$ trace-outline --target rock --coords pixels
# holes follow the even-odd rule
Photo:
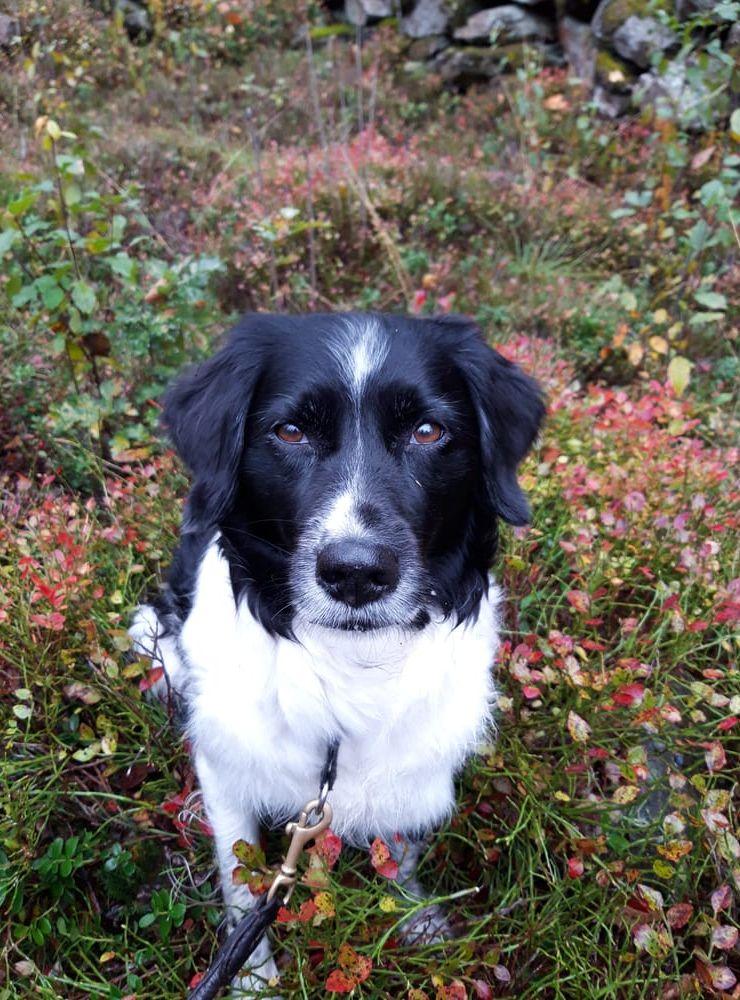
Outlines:
[[[669,0],[601,0],[591,23],[593,33],[598,40],[607,43],[611,41],[615,33],[631,16],[646,17],[657,9],[670,10]]]
[[[611,43],[617,54],[646,70],[651,64],[651,58],[654,53],[661,53],[677,44],[678,40],[674,32],[654,18],[631,15],[614,33]]]
[[[592,100],[597,113],[606,118],[613,119],[621,116],[627,111],[630,105],[630,98],[629,94],[618,94],[608,90],[599,84],[597,84],[594,89]]]
[[[514,70],[525,64],[527,56],[521,43],[513,43],[508,45],[449,47],[432,60],[430,67],[445,84],[463,89],[472,84],[485,82],[495,77]],[[553,44],[544,44],[539,48],[547,65],[562,66],[563,60],[559,47]]]
[[[553,23],[545,18],[528,12],[512,3],[498,7],[480,11],[469,17],[465,24],[454,32],[454,37],[457,41],[468,42],[489,42],[492,37],[503,42],[520,41],[531,39],[546,41],[553,41],[556,35]]]
[[[691,56],[686,59],[673,59],[662,73],[655,69],[641,75],[636,83],[633,96],[635,102],[640,108],[653,107],[658,115],[673,119],[684,128],[694,131],[710,128],[728,116],[730,112],[730,85],[733,67],[730,62],[705,52],[698,57]]]
[[[422,38],[445,34],[450,26],[453,13],[451,6],[446,0],[418,0],[412,12],[401,19],[401,29],[403,33],[412,38]]]
[[[715,0],[676,0],[676,14],[680,20],[685,20],[694,15],[711,16],[716,5]]]
[[[590,26],[567,15],[561,19],[558,27],[560,43],[565,54],[573,75],[591,87],[595,78],[596,44]]]
[[[378,20],[393,16],[394,12],[392,0],[345,0],[344,17],[352,25],[361,27]]]
[[[406,53],[409,60],[414,61],[427,61],[443,50],[449,47],[450,43],[449,39],[443,35],[437,35],[416,39],[411,42]]]
[[[121,13],[123,25],[131,41],[138,42],[147,42],[152,39],[154,32],[150,14],[145,5],[134,0],[114,0],[114,10]]]
[[[5,14],[0,13],[0,49],[7,50],[11,48],[16,38],[19,38],[20,28],[18,22],[9,16]]]
[[[489,47],[468,47],[449,47],[432,61],[432,69],[439,74],[445,83],[465,87],[473,83],[489,80],[500,73],[502,66],[502,60],[496,49]]]
[[[609,52],[602,50],[597,53],[595,64],[595,79],[598,85],[604,90],[612,93],[629,95],[637,78],[637,74],[633,68]]]

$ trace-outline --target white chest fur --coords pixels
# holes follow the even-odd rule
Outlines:
[[[489,727],[495,696],[491,669],[497,644],[497,588],[492,585],[476,622],[455,628],[450,622],[434,622],[416,634],[395,632],[355,633],[296,627],[297,642],[269,636],[244,605],[235,608],[227,564],[215,543],[208,549],[199,571],[192,608],[180,638],[189,707],[189,730],[197,754],[219,778],[222,794],[240,811],[290,818],[316,793],[328,739],[341,738],[338,774],[332,797],[336,833],[356,843],[437,824],[453,805],[452,775]]]

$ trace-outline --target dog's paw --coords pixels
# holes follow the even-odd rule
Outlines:
[[[400,935],[404,943],[411,945],[422,945],[435,944],[451,939],[454,935],[443,908],[437,904],[430,904],[413,913],[400,927]]]

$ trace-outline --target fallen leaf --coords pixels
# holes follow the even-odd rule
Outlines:
[[[715,151],[716,147],[715,145],[710,145],[696,154],[694,156],[691,161],[691,169],[695,171],[699,170],[708,163]]]
[[[567,724],[568,731],[572,739],[576,742],[584,743],[587,742],[591,733],[591,726],[580,716],[572,710],[568,713]]]
[[[689,903],[677,903],[670,907],[666,914],[666,918],[669,925],[672,929],[680,929],[687,925],[692,916],[694,911],[693,906]]]
[[[668,366],[668,379],[676,395],[680,397],[688,386],[693,365],[693,363],[681,355],[673,357]]]
[[[713,928],[711,939],[712,946],[724,950],[731,950],[736,944],[738,940],[738,928],[724,925]]]
[[[376,838],[371,845],[370,850],[370,857],[371,863],[376,872],[382,876],[389,879],[395,879],[398,874],[398,863],[392,859],[389,847],[380,838]]]
[[[707,767],[710,772],[714,772],[722,769],[726,763],[726,754],[723,746],[718,742],[713,742],[705,754],[705,759]]]
[[[581,859],[572,857],[567,860],[567,874],[570,879],[578,879],[584,874],[584,865]]]
[[[712,892],[711,897],[711,904],[715,917],[721,911],[729,908],[732,901],[732,893],[728,884],[724,884]]]

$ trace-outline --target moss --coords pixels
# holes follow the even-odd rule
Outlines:
[[[658,10],[673,12],[674,4],[668,0],[611,0],[603,6],[599,17],[598,34],[603,38],[611,38],[620,26],[631,16],[639,16],[644,17],[652,15]]]
[[[596,81],[608,90],[619,93],[629,92],[637,77],[637,73],[631,65],[613,54],[605,50],[597,52],[595,70]]]

